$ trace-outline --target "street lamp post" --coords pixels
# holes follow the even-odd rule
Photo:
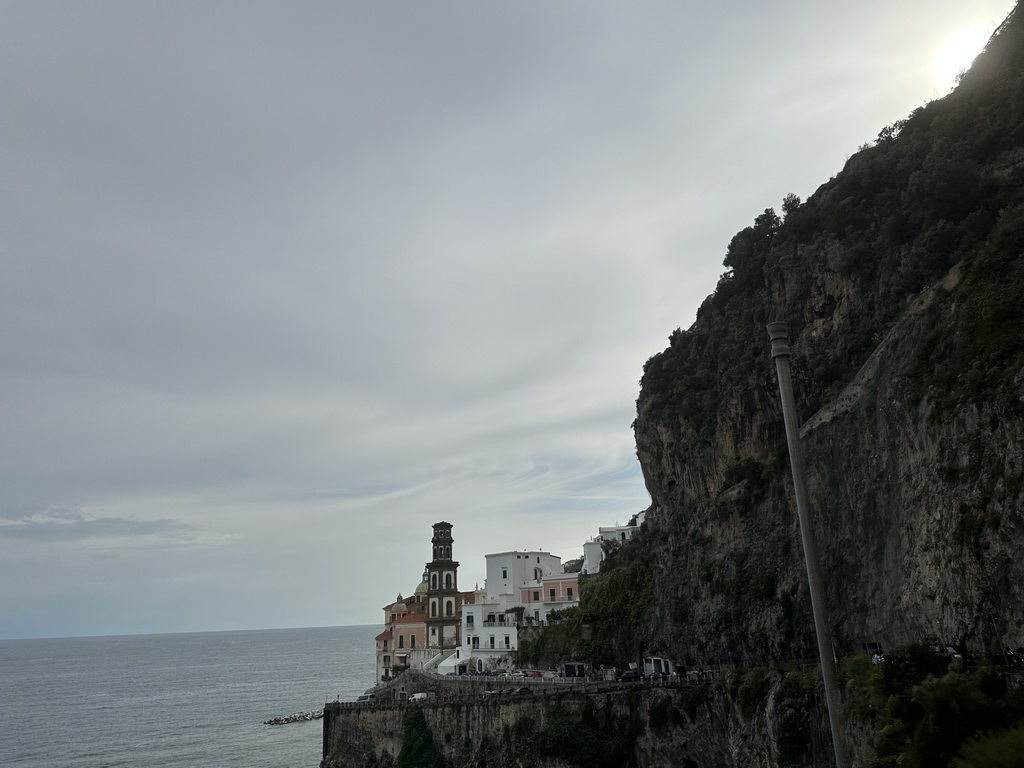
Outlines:
[[[820,662],[830,723],[836,768],[849,768],[850,763],[844,747],[836,668],[833,652],[827,635],[828,617],[813,530],[811,526],[802,458],[799,441],[799,428],[792,386],[790,366],[790,349],[788,343],[788,325],[784,322],[773,322],[766,325],[771,343],[771,355],[775,362],[788,447],[801,535]]]

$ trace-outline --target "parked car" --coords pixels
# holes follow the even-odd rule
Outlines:
[[[963,658],[961,656],[956,649],[951,646],[945,645],[943,646],[937,645],[932,647],[934,651],[937,655],[942,656],[951,660],[958,660]]]
[[[639,672],[635,670],[626,670],[616,678],[617,681],[624,682],[633,682],[640,681],[641,677]]]

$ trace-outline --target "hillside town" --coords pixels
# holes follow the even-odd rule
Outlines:
[[[583,543],[583,558],[563,563],[560,557],[545,551],[505,551],[485,555],[485,586],[461,592],[458,585],[459,562],[454,559],[452,524],[444,521],[433,524],[431,560],[425,564],[422,580],[406,598],[399,594],[394,602],[384,607],[384,629],[376,637],[376,679],[384,682],[409,669],[448,674],[482,674],[511,667],[521,636],[546,625],[550,613],[579,605],[579,576],[598,573],[607,551],[632,538],[643,522],[643,512],[633,516],[626,525],[600,527],[596,536]]]

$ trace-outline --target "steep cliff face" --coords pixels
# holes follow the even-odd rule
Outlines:
[[[731,241],[725,261],[728,271],[690,329],[673,333],[668,347],[645,366],[634,426],[639,457],[652,502],[645,541],[659,563],[647,632],[655,649],[681,660],[754,664],[815,654],[773,361],[769,357],[765,325],[775,319],[789,322],[805,463],[837,651],[850,654],[871,640],[889,646],[930,637],[985,653],[1024,645],[1024,564],[1024,282],[1024,14],[1015,9],[955,92],[883,130],[875,146],[857,153],[840,174],[803,203],[792,197],[783,202],[784,219],[769,209]]]

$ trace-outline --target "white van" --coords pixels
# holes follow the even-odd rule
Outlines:
[[[411,702],[425,702],[428,698],[428,694],[425,692],[412,693],[408,700]]]

